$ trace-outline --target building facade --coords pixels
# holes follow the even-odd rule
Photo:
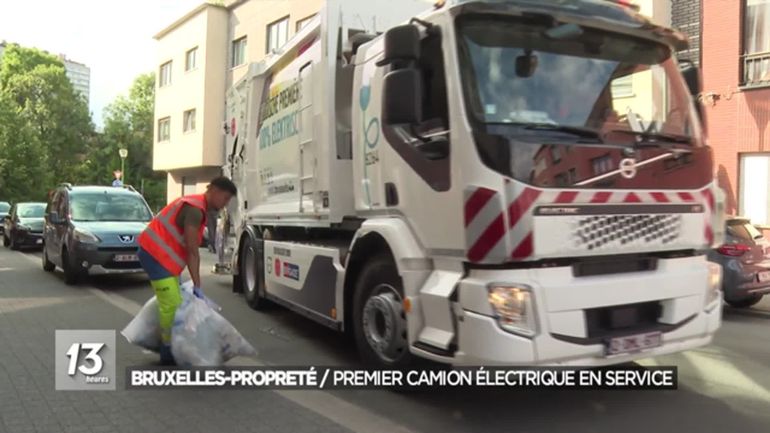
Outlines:
[[[226,90],[247,73],[249,63],[261,60],[271,51],[279,48],[318,12],[323,0],[230,0],[217,4],[202,4],[155,35],[158,51],[155,110],[153,169],[168,172],[167,200],[170,201],[182,195],[204,191],[209,180],[219,174],[224,163],[224,136],[223,127]]]
[[[770,130],[769,126],[770,120],[770,0],[710,0],[702,2],[702,58],[703,92],[700,98],[705,110],[710,145],[714,148],[716,174],[720,184],[727,196],[727,213],[749,216],[754,224],[770,226]]]

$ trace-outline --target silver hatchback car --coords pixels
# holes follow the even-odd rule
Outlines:
[[[764,294],[770,293],[770,242],[766,241],[761,232],[751,224],[749,219],[740,217],[729,217],[726,221],[725,243],[718,248],[710,251],[709,260],[721,265],[723,269],[723,285],[724,299],[729,305],[739,308],[747,308],[754,305],[760,301]]]

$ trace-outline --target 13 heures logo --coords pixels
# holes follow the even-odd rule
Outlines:
[[[55,377],[57,390],[115,390],[115,330],[56,330],[56,345]]]

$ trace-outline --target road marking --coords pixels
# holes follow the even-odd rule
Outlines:
[[[294,391],[278,390],[272,390],[277,394],[294,403],[318,414],[343,427],[355,432],[366,433],[413,433],[414,431],[385,417],[379,415],[324,391],[316,391],[298,390]],[[143,306],[138,303],[119,294],[106,292],[89,286],[88,291],[97,297],[132,316],[136,315]],[[227,365],[238,366],[266,366],[267,364],[257,359],[243,358],[237,358]],[[24,254],[22,255],[29,260],[38,264],[40,259]]]
[[[0,272],[6,271],[10,271],[15,269],[14,268],[6,267],[0,267]]]

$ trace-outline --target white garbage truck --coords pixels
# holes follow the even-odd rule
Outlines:
[[[227,211],[228,246],[222,250],[220,267],[232,271],[234,288],[256,310],[268,303],[279,304],[328,327],[351,334],[364,360],[375,367],[403,367],[418,357],[454,365],[609,365],[708,345],[721,322],[720,267],[707,261],[705,252],[723,238],[722,198],[714,181],[712,158],[692,96],[699,91],[698,70],[678,63],[674,53],[688,45],[682,33],[657,25],[622,3],[602,0],[508,1],[327,0],[315,19],[264,61],[251,64],[247,74],[227,92],[225,173],[237,184],[240,193]]]

